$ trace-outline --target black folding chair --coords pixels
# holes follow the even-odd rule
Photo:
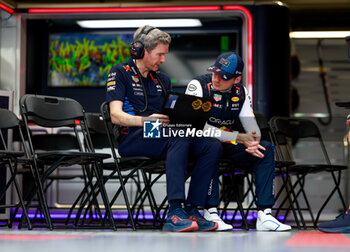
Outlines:
[[[240,213],[242,220],[242,226],[235,226],[235,228],[241,227],[249,231],[249,225],[247,219],[247,215],[244,210],[245,210],[242,203],[245,200],[249,193],[247,189],[244,193],[241,189],[244,187],[243,183],[245,179],[248,175],[247,170],[243,173],[237,172],[235,166],[233,165],[231,160],[222,158],[219,163],[219,175],[222,179],[220,186],[221,188],[220,198],[220,202],[222,202],[222,207],[218,209],[221,210],[221,218],[228,218],[228,212],[231,210],[229,206],[230,202],[237,202],[237,207],[233,211],[231,222],[232,226],[233,225],[238,212]]]
[[[222,213],[222,217],[227,214],[229,199],[236,202],[238,207],[234,210],[233,217],[237,214],[238,210],[242,216],[243,226],[245,229],[249,229],[248,219],[249,212],[257,210],[255,206],[256,198],[254,180],[254,170],[252,166],[239,164],[234,164],[228,159],[222,159],[220,165],[222,174],[226,180],[224,184],[225,188],[222,192],[221,198],[225,199]],[[262,114],[258,112],[255,112],[255,117],[261,133],[261,140],[273,142],[270,129],[267,118]],[[280,175],[279,171],[281,168],[295,164],[293,161],[288,161],[279,159],[276,157],[275,163],[276,175]],[[241,132],[245,132],[239,120],[237,120],[234,126],[235,129]],[[242,202],[248,199],[251,199],[247,206],[243,208]],[[295,209],[291,208],[292,211],[297,224],[299,226],[296,214]],[[292,199],[289,195],[286,200],[292,201]],[[278,199],[279,195],[282,191],[280,190],[278,195],[274,199]],[[279,209],[277,211],[278,214]],[[232,223],[233,225],[233,218]]]
[[[6,182],[6,175],[4,179],[5,181],[4,186],[0,192],[0,202],[4,200],[4,205],[0,205],[0,209],[12,208],[17,207],[21,207],[28,226],[28,229],[32,229],[32,225],[29,219],[27,209],[25,205],[21,189],[17,179],[17,174],[18,162],[23,163],[23,160],[29,161],[25,158],[25,152],[19,151],[15,151],[9,148],[10,144],[8,141],[8,137],[10,133],[10,130],[16,130],[21,131],[20,122],[16,115],[12,112],[8,110],[0,108],[0,148],[0,169],[5,169],[5,171],[9,171],[10,173],[9,179]],[[12,189],[11,185],[14,185],[15,189],[19,202],[15,204],[6,204],[6,195],[8,191]],[[14,216],[12,216],[8,222],[8,227],[12,227]],[[20,158],[22,161],[19,161]]]
[[[283,160],[293,160],[292,143],[295,142],[307,139],[311,139],[320,146],[321,151],[317,151],[318,148],[308,148],[307,150],[310,156],[314,155],[318,155],[324,158],[324,163],[316,163],[306,164],[296,163],[295,165],[287,166],[284,171],[290,179],[291,176],[297,178],[293,184],[285,185],[292,193],[294,198],[292,202],[299,213],[304,228],[308,227],[302,214],[302,211],[307,211],[310,215],[312,223],[311,227],[316,228],[320,215],[334,194],[338,193],[340,200],[345,211],[346,207],[342,193],[339,186],[341,179],[341,172],[348,167],[344,165],[333,165],[331,162],[326,149],[322,136],[318,127],[313,121],[306,119],[279,117],[274,117],[269,121],[275,142],[276,153]],[[310,174],[320,173],[321,172],[327,172],[331,175],[334,185],[331,191],[321,206],[315,218],[305,190],[305,177]],[[298,199],[300,195],[303,198],[306,206],[305,208],[301,208]]]
[[[53,134],[48,133],[47,130],[35,129],[33,133],[31,138],[33,146],[36,151],[64,151],[71,150],[80,151],[79,143],[78,143],[76,138],[69,129],[62,129]],[[87,175],[84,169],[80,172],[74,171],[75,172],[69,171],[67,173],[67,169],[63,169],[57,168],[55,174],[53,173],[48,176],[46,181],[44,185],[44,191],[45,195],[54,182],[60,183],[60,181],[72,181],[78,178],[87,186],[89,183],[87,180]],[[64,209],[69,210],[68,216],[65,222],[66,226],[71,221],[72,213],[76,208],[78,204],[83,202],[87,193],[84,189],[76,199],[70,208],[59,203],[60,207],[54,209],[60,210]],[[85,221],[86,215],[89,211],[91,220],[94,215],[91,206],[90,208],[86,207],[84,217],[81,221]],[[38,169],[43,172],[45,164],[41,162],[38,166]],[[35,217],[34,222],[38,215],[40,209],[38,208],[34,216]],[[99,213],[96,213],[100,215],[100,211],[97,205],[95,210]]]
[[[36,182],[38,185],[36,188],[43,199],[41,206],[47,227],[51,230],[60,227],[71,227],[75,228],[82,227],[88,227],[83,224],[79,225],[80,216],[84,208],[90,201],[94,201],[96,208],[98,208],[97,194],[94,192],[98,189],[102,199],[105,213],[108,217],[110,225],[106,226],[103,216],[99,216],[101,224],[99,226],[95,225],[89,225],[89,227],[100,228],[109,228],[116,229],[107,194],[104,185],[102,175],[102,164],[104,159],[110,158],[110,154],[99,153],[95,153],[87,127],[83,108],[80,103],[72,99],[68,98],[27,94],[21,97],[20,102],[20,108],[26,131],[30,153],[36,172]],[[78,209],[75,220],[74,225],[53,225],[48,205],[45,198],[45,194],[43,188],[43,184],[48,180],[50,175],[60,167],[64,167],[68,169],[73,165],[80,165],[86,177],[87,184],[85,184],[78,198],[85,194],[85,197]],[[70,129],[78,144],[79,150],[75,151],[69,150],[58,150],[42,151],[35,149],[32,138],[29,124],[33,124],[48,128],[59,128]],[[41,171],[38,167],[46,167]]]
[[[266,117],[262,114],[258,112],[255,112],[255,116],[259,127],[261,132],[261,140],[269,141],[274,145],[275,155],[275,172],[276,178],[281,178],[282,182],[282,186],[279,189],[275,195],[275,205],[273,206],[273,210],[276,210],[276,216],[280,216],[279,213],[285,209],[285,213],[282,222],[286,221],[289,211],[292,211],[295,223],[298,229],[300,228],[300,225],[296,210],[293,204],[293,199],[294,191],[289,190],[291,183],[290,179],[285,172],[286,168],[290,166],[295,165],[294,161],[290,159],[284,159],[280,157],[279,153],[279,149],[276,150],[275,145],[275,140],[268,121]],[[280,204],[279,200],[284,194],[285,196],[284,200]]]
[[[113,204],[121,189],[122,190],[127,207],[130,220],[134,228],[135,226],[134,221],[132,217],[135,212],[135,220],[137,220],[140,213],[144,208],[146,199],[148,201],[153,219],[153,226],[157,227],[156,223],[164,221],[164,218],[166,210],[166,198],[159,204],[157,204],[154,194],[152,191],[152,187],[161,177],[165,175],[165,171],[164,162],[160,160],[156,160],[141,156],[125,157],[121,157],[117,154],[118,144],[118,140],[115,134],[116,128],[117,126],[112,123],[110,116],[109,103],[105,102],[101,105],[101,113],[104,120],[105,130],[107,134],[112,155],[114,160],[115,168],[118,174],[121,174],[121,171],[126,170],[131,170],[126,176],[119,176],[121,186],[110,203]],[[143,186],[134,201],[132,207],[128,206],[129,202],[125,188],[125,185],[128,181],[137,171],[140,171],[143,181]],[[161,211],[164,210],[162,218],[161,216]]]
[[[139,175],[139,170],[134,167],[135,166],[125,165],[125,159],[123,159],[123,165],[116,165],[115,159],[109,160],[104,160],[103,168],[104,170],[110,172],[104,176],[104,183],[106,183],[113,179],[117,179],[117,183],[119,183],[116,193],[114,193],[113,197],[110,203],[112,208],[115,202],[122,191],[123,197],[128,214],[132,229],[136,231],[136,226],[132,217],[131,208],[125,186],[126,182],[131,178],[136,186],[136,190],[135,199],[141,191],[141,183]],[[105,125],[103,117],[100,113],[86,113],[86,118],[87,124],[90,134],[95,150],[106,151],[111,152],[111,147]]]

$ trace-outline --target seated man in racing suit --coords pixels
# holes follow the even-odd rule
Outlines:
[[[159,113],[165,93],[171,89],[170,77],[158,71],[159,66],[165,62],[171,39],[170,35],[154,27],[146,26],[139,28],[134,35],[134,40],[131,50],[131,57],[128,61],[113,66],[108,76],[107,85],[106,99],[109,104],[112,122],[117,125],[125,126],[128,130],[128,134],[122,137],[119,143],[118,151],[121,156],[146,156],[152,158],[165,160],[166,172],[167,194],[169,205],[169,211],[167,221],[163,227],[164,231],[180,232],[185,231],[208,231],[215,230],[219,224],[204,219],[197,210],[197,206],[204,207],[207,197],[207,192],[212,176],[218,171],[218,164],[222,151],[221,143],[215,138],[200,138],[162,137],[155,131],[156,138],[144,138],[145,124],[151,125],[150,131],[158,129],[160,134],[160,125],[169,123],[169,117]],[[185,177],[188,169],[187,165],[190,158],[196,161],[191,174],[191,180],[186,200],[191,203],[185,210],[183,205],[185,201]]]
[[[205,125],[205,129],[211,128],[211,130],[222,131],[218,139],[222,142],[223,148],[223,157],[231,159],[235,163],[252,165],[254,169],[256,193],[257,197],[256,203],[258,210],[258,216],[256,227],[257,231],[280,231],[291,230],[290,226],[281,223],[271,215],[271,208],[274,203],[273,187],[275,172],[274,148],[270,142],[260,141],[260,131],[256,122],[251,106],[250,98],[246,89],[241,83],[242,73],[244,64],[241,57],[232,52],[228,52],[219,56],[214,65],[206,69],[212,73],[195,77],[187,86],[186,93],[195,96],[211,98],[213,102],[213,106],[211,110],[209,119]],[[218,215],[217,207],[219,203],[219,196],[218,173],[212,181],[208,195],[209,197],[204,210],[204,217],[208,220],[215,221],[219,224],[217,231],[230,230],[232,226],[224,223]],[[246,133],[242,133],[230,130],[234,123],[239,118]]]

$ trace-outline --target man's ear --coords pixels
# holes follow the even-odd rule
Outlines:
[[[145,47],[144,49],[144,55],[148,55],[149,53],[149,52]]]
[[[242,77],[243,76],[239,76],[235,78],[234,83],[237,84],[241,81]]]

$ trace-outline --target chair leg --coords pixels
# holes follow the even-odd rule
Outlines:
[[[102,215],[98,205],[97,196],[100,192],[104,202],[105,205],[105,202],[103,192],[101,192],[100,180],[99,179],[103,180],[103,174],[97,173],[98,169],[93,168],[93,171],[89,171],[89,167],[85,166],[84,165],[87,180],[85,182],[85,186],[83,190],[80,194],[78,198],[83,194],[85,193],[86,195],[85,199],[82,199],[78,210],[76,216],[74,223],[74,226],[77,227],[79,223],[83,210],[85,207],[87,203],[89,203],[88,204],[84,213],[84,214],[81,225],[83,225],[89,210],[90,212],[93,205],[94,203],[98,211],[99,217],[102,222],[101,226],[104,226],[105,218],[110,217],[108,213],[108,209],[106,206],[106,214],[104,219]],[[92,183],[93,175],[92,173],[96,173],[97,182],[94,184]],[[116,226],[114,224],[114,218],[111,223],[112,229],[116,230]],[[103,189],[104,187],[104,182],[102,181]],[[77,204],[78,199],[77,199],[74,204]],[[87,187],[91,187],[90,191]],[[73,205],[71,209],[72,210],[73,209]],[[91,199],[92,196],[92,201]],[[109,208],[109,203],[108,206]]]
[[[93,204],[98,205],[97,201],[96,196],[99,192],[99,191],[96,192],[98,185],[97,183],[93,184],[92,183],[92,179],[90,176],[89,181],[85,186],[83,190],[78,197],[78,199],[74,202],[73,206],[72,206],[69,214],[71,214],[80,197],[82,198],[80,204],[80,205],[76,214],[76,217],[74,223],[75,228],[79,225],[80,217],[87,203],[88,203],[87,208],[87,210],[90,210]],[[85,220],[87,212],[85,210],[84,214],[83,221]],[[84,194],[86,194],[85,198],[84,198],[80,196]],[[91,188],[89,192],[88,187],[92,187]],[[93,197],[92,201],[91,197]]]
[[[135,232],[136,228],[133,218],[132,212],[130,206],[130,204],[126,190],[123,178],[120,171],[118,171],[118,177],[120,182],[120,186],[121,186],[124,199],[127,209],[128,214],[129,216],[132,228]]]
[[[39,205],[43,212],[44,217],[49,230],[53,230],[53,227],[51,218],[43,188],[43,182],[37,167],[36,159],[35,161],[34,159],[33,164],[30,165],[30,169],[33,177],[34,183],[33,183],[31,192],[32,194],[30,198],[27,202],[26,206],[28,210],[28,208],[36,193],[38,195],[39,199]],[[23,214],[19,224],[19,228],[21,228],[23,220]]]
[[[302,193],[304,200],[306,204],[306,209],[309,213],[311,218],[311,220],[313,224],[313,228],[316,228],[315,223],[314,225],[315,221],[314,216],[312,211],[311,206],[308,199],[304,189],[305,181],[305,175],[303,175],[302,178],[298,179],[300,186],[300,192]],[[298,192],[297,196],[297,198],[299,194]]]
[[[341,191],[339,187],[340,185],[341,179],[341,175],[342,173],[340,169],[338,172],[338,177],[337,179],[333,171],[331,172],[334,183],[335,181],[336,189],[337,191],[341,200],[341,201],[344,211],[348,209],[348,207],[345,202],[344,198]]]
[[[168,207],[169,206],[165,207],[165,209],[164,206],[165,206],[167,201],[167,197],[165,197],[161,203],[157,208],[156,216],[155,217],[153,221],[153,226],[156,227],[156,222],[159,217],[159,226],[162,227],[164,222],[165,222],[165,218]],[[161,211],[164,208],[164,210],[162,217],[160,215]]]
[[[152,182],[152,174],[150,173],[148,178],[144,170],[141,170],[141,174],[143,178],[145,186],[147,192],[146,196],[147,195],[151,210],[153,216],[155,217],[156,213],[156,207],[157,209],[156,202],[156,201],[153,193],[151,189],[150,182],[151,180]]]
[[[318,212],[314,225],[317,226],[318,221],[321,214],[323,210],[330,200],[331,198],[334,194],[337,191],[342,203],[344,210],[344,212],[347,208],[347,205],[346,207],[345,202],[339,187],[341,179],[341,171],[338,171],[338,177],[337,179],[333,171],[331,171],[331,174],[335,185],[333,189],[321,207]]]
[[[145,185],[143,189],[139,195],[135,200],[133,207],[133,212],[137,206],[136,214],[135,218],[137,221],[141,210],[143,210],[144,202],[145,202],[147,198],[149,201],[150,207],[154,221],[155,219],[157,215],[157,208],[155,199],[152,191],[151,190],[152,187],[156,180],[157,181],[161,176],[162,175],[158,175],[152,182],[152,174],[150,174],[148,178],[146,174],[145,175],[145,171],[141,170],[141,174],[143,178],[144,184]],[[136,203],[140,202],[138,205]]]
[[[229,177],[229,191],[225,192],[224,193],[224,194],[229,193],[226,195],[230,196],[227,198],[231,199],[232,198],[237,204],[237,208],[234,213],[231,222],[233,225],[235,214],[236,216],[237,210],[240,212],[242,218],[243,224],[243,226],[245,230],[249,230],[249,225],[247,221],[247,215],[244,211],[244,209],[240,198],[237,193],[238,192],[238,188],[236,183],[233,177],[232,172],[233,171],[231,171],[226,174],[230,174]],[[229,200],[228,202],[226,202],[222,211],[221,216],[225,215],[223,214],[226,213],[227,213],[227,208],[229,204]],[[222,199],[224,199],[224,195],[222,195]]]
[[[304,183],[300,181],[303,179],[298,175],[297,176],[298,178],[296,182],[292,185],[292,182],[291,184],[292,186],[290,190],[294,193],[295,197],[293,197],[292,203],[294,206],[294,203],[298,203],[299,206],[299,201],[297,201],[297,200],[302,192],[303,192],[303,189]],[[303,218],[303,216],[302,211],[305,210],[300,207],[298,207],[298,211],[304,228],[306,228],[306,224]],[[286,209],[285,218],[285,220],[288,214],[291,209],[291,208]],[[288,198],[286,197],[283,202],[283,205],[287,200]],[[297,187],[299,184],[299,190],[296,192]],[[310,209],[306,209],[310,211],[311,213]],[[305,200],[307,201],[306,197]]]
[[[113,197],[109,204],[110,204],[111,208],[112,206],[122,191],[125,202],[127,208],[128,214],[130,221],[131,226],[134,231],[136,230],[136,227],[135,222],[133,216],[133,208],[130,208],[130,203],[127,194],[125,186],[129,179],[132,178],[139,168],[137,167],[127,174],[124,178],[119,170],[119,169],[114,171],[110,174],[108,176],[105,181],[106,182],[108,181],[110,177],[111,177],[116,173],[118,173],[118,178],[121,185],[116,192]]]
[[[105,189],[103,182],[103,178],[102,169],[101,165],[97,164],[97,161],[95,166],[94,164],[93,167],[96,174],[96,176],[97,181],[101,194],[101,195],[106,211],[107,216],[108,214],[109,220],[113,230],[116,230],[116,225],[115,225],[113,216],[111,208],[109,202],[106,190]]]
[[[84,214],[80,225],[84,225],[84,223],[87,218],[87,214],[90,213],[90,219],[92,222],[93,218],[93,206],[95,206],[95,214],[97,211],[98,218],[103,222],[101,223],[102,227],[106,224],[105,223],[103,216],[101,212],[97,198],[97,195],[99,191],[97,193],[93,193],[95,190],[92,182],[93,178],[93,171],[90,171],[89,166],[83,166],[85,173],[87,176],[85,181],[87,182],[86,185],[91,188],[90,194],[86,197],[86,201],[81,200],[83,202],[80,207],[81,208],[78,209],[83,210],[87,202],[89,202],[88,207],[85,208]],[[76,223],[80,221],[79,220],[81,214],[79,214],[76,219]],[[105,184],[104,180],[102,184]],[[102,178],[103,180],[103,175]],[[91,198],[92,195],[92,200]]]
[[[13,182],[14,182],[15,187],[20,203],[21,206],[28,225],[28,229],[31,230],[32,230],[32,225],[28,215],[27,209],[24,203],[23,196],[22,198],[22,193],[19,186],[17,179],[15,177],[17,173],[17,163],[18,162],[14,161],[14,170],[13,172],[12,168],[10,164],[10,169],[11,173],[14,178]]]
[[[292,211],[296,224],[298,229],[300,229],[300,225],[299,220],[296,213],[296,209],[294,207],[294,203],[291,197],[291,194],[295,200],[295,203],[297,207],[297,209],[300,209],[299,204],[296,197],[295,192],[294,192],[290,176],[287,174],[287,170],[283,170],[281,178],[282,178],[284,188],[285,188],[288,200],[290,205],[289,207]],[[303,223],[303,219],[302,215],[300,216]],[[290,190],[289,192],[288,188],[289,186]]]
[[[246,211],[246,216],[248,216],[250,209],[251,211],[254,204],[256,201],[256,197],[253,187],[254,189],[254,177],[252,176],[251,175],[252,179],[249,178],[249,174],[247,174],[243,177],[247,179],[248,184],[248,188],[243,196],[243,200],[247,197],[250,192],[253,198],[248,207]]]
[[[19,206],[21,207],[23,211],[22,216],[24,215],[25,218],[28,225],[28,229],[31,230],[32,226],[28,216],[27,209],[25,206],[21,191],[18,182],[16,178],[17,172],[17,159],[14,158],[9,161],[7,165],[5,163],[5,167],[8,167],[11,174],[11,176],[7,182],[7,183],[0,193],[0,200],[4,198],[6,194],[6,192],[10,187],[11,184],[14,183],[17,195],[19,199],[19,204],[17,204],[16,209],[16,210],[13,216],[11,216],[8,223],[8,227],[11,228],[13,224],[17,210]]]
[[[166,212],[168,207],[165,208],[163,214],[162,218],[160,218],[160,213],[167,201],[167,196],[165,196],[165,197],[159,206],[157,206],[155,198],[153,193],[151,190],[151,195],[153,199],[154,203],[155,210],[155,214],[153,224],[154,227],[156,227],[156,223],[155,222],[159,216],[160,219],[158,220],[160,221],[159,225],[161,228],[164,222],[165,222],[165,218]],[[149,181],[152,181],[149,185],[149,188],[152,188],[153,186],[164,174],[162,174],[162,173],[158,175],[152,180],[151,179],[152,174],[150,174],[150,177]],[[185,180],[185,181],[190,177],[187,173]]]
[[[152,180],[151,176],[153,175],[151,173],[149,178],[148,178],[144,170],[141,169],[141,174],[143,178],[144,182],[144,187],[143,189],[135,200],[134,204],[132,208],[132,212],[134,212],[137,205],[137,202],[141,202],[140,203],[136,212],[136,218],[135,218],[137,221],[139,213],[143,205],[146,198],[148,198],[153,218],[156,218],[157,214],[157,211],[158,207],[157,207],[155,198],[151,189],[154,184],[163,174],[158,175]]]
[[[236,192],[237,192],[238,188],[236,188],[236,190],[232,192],[235,199],[237,203],[240,214],[241,214],[243,223],[246,230],[249,230],[249,226],[247,220],[247,216],[244,212],[244,209],[240,199],[239,198]]]
[[[90,185],[85,184],[84,188],[80,193],[77,198],[73,203],[70,209],[69,210],[68,215],[66,220],[65,225],[68,225],[70,219],[72,214],[73,214],[73,210],[74,210],[79,201],[81,201],[81,203],[80,205],[84,205],[82,203],[84,200],[83,201],[84,194],[85,196],[88,192],[88,191],[87,187]],[[77,217],[79,215],[80,217],[80,214],[77,213]],[[77,226],[77,223],[74,223],[75,226]]]

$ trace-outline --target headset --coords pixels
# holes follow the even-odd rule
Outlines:
[[[144,55],[144,50],[145,50],[144,46],[142,42],[138,40],[141,36],[142,34],[146,35],[150,33],[149,32],[157,28],[151,26],[147,26],[143,28],[137,37],[134,41],[131,46],[130,53],[132,55],[130,55],[132,59],[142,59]]]

